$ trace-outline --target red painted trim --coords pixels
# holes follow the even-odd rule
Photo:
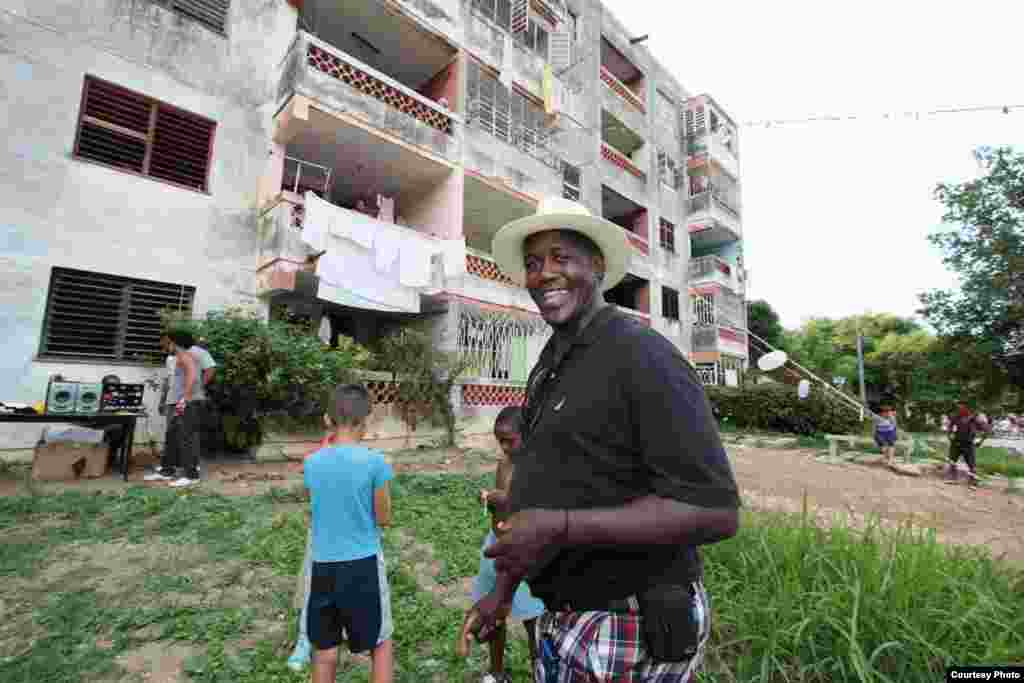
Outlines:
[[[463,300],[477,304],[486,309],[500,311],[515,311],[525,313],[536,318],[541,318],[539,313],[518,307],[514,306],[507,306],[484,301],[445,290],[441,293],[447,297]]]
[[[739,333],[729,329],[719,328],[719,337],[725,339],[739,343],[744,343],[746,340],[746,335],[742,333]]]
[[[286,0],[286,2],[299,11],[303,10],[304,0]]]

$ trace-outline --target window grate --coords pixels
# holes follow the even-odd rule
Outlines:
[[[157,2],[170,10],[199,24],[221,35],[225,35],[230,7],[230,0],[157,0]]]
[[[74,152],[76,158],[147,176],[199,191],[207,192],[211,151],[216,124],[212,121],[181,110],[113,84],[88,76],[84,82],[83,97]]]
[[[662,249],[675,254],[675,236],[674,232],[675,228],[674,224],[664,219],[660,219],[659,230],[659,242]]]
[[[144,362],[160,354],[159,342],[162,326],[160,313],[167,308],[191,315],[195,292],[195,287],[64,268],[54,268],[51,277],[40,354],[47,357],[96,359]]]
[[[662,287],[662,315],[665,319],[677,321],[680,319],[679,298],[679,292],[669,287]]]

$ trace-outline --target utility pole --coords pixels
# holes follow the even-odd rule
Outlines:
[[[860,399],[862,404],[866,406],[866,394],[864,378],[863,346],[862,337],[858,324],[857,337],[857,345],[858,365],[859,377]]]

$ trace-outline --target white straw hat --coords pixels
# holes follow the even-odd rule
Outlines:
[[[523,246],[526,239],[533,234],[550,230],[571,230],[587,236],[597,245],[603,256],[605,264],[605,275],[600,288],[604,292],[620,282],[626,274],[630,250],[629,244],[623,228],[602,218],[593,216],[584,205],[561,197],[553,196],[541,200],[534,215],[515,220],[503,226],[494,237],[492,243],[492,255],[502,272],[521,286],[525,286],[526,277]]]

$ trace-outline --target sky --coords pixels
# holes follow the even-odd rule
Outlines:
[[[979,174],[972,152],[978,145],[1024,145],[1024,109],[1010,113],[965,113],[905,118],[902,112],[988,105],[1024,105],[1024,82],[1017,68],[1024,56],[1019,37],[1024,5],[1015,2],[983,0],[961,3],[863,0],[857,3],[807,2],[796,0],[679,3],[662,0],[604,0],[605,4],[633,35],[650,34],[646,46],[693,93],[709,93],[737,123],[831,115],[867,115],[858,121],[740,127],[739,140],[745,262],[751,274],[747,298],[768,300],[786,328],[795,329],[812,315],[836,318],[868,312],[886,312],[912,317],[919,306],[918,293],[934,288],[955,288],[957,283],[925,236],[941,228],[942,206],[931,196],[937,182],[962,182]],[[885,121],[883,113],[901,114]]]

